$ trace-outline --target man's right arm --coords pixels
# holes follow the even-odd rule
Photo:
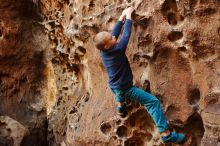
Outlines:
[[[123,21],[125,16],[123,13],[119,18],[115,25],[114,26],[113,30],[112,31],[112,36],[113,36],[117,39],[121,32],[122,27],[123,25]]]
[[[112,36],[113,36],[117,39],[121,31],[122,25],[123,27],[123,22],[118,20],[115,25],[112,31]]]
[[[120,42],[119,42],[117,47],[122,50],[125,50],[127,48],[127,44],[128,44],[131,33],[132,24],[131,15],[134,10],[133,7],[129,7],[126,12],[126,18],[123,31],[122,34]]]

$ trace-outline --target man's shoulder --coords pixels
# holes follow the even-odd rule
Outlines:
[[[101,51],[101,54],[107,54],[105,55],[115,53],[117,52],[120,52],[121,51],[119,46],[117,42],[113,47],[108,50],[104,51]]]

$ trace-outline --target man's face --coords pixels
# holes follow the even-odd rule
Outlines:
[[[116,38],[109,33],[109,34],[106,35],[105,44],[106,48],[104,49],[109,49],[115,45],[117,41]]]

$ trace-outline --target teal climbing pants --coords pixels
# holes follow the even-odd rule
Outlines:
[[[126,100],[127,98],[131,100],[133,100],[141,104],[143,104],[146,109],[152,118],[156,125],[159,131],[159,132],[163,132],[168,129],[168,125],[164,115],[162,109],[160,102],[156,97],[148,93],[141,89],[134,86],[133,86],[126,90],[112,89],[113,92],[116,96],[116,101],[118,102],[122,102]]]

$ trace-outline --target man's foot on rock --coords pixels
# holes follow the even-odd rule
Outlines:
[[[122,112],[124,113],[118,113],[118,114],[121,118],[125,118],[127,116],[128,112],[126,111]]]
[[[164,143],[171,143],[169,142],[180,144],[184,143],[186,139],[186,135],[182,133],[169,132],[171,133],[167,136],[162,136],[162,139]]]
[[[125,103],[122,107],[118,106],[117,109],[117,114],[121,117],[123,118],[127,116],[128,113],[126,109],[126,105]]]

